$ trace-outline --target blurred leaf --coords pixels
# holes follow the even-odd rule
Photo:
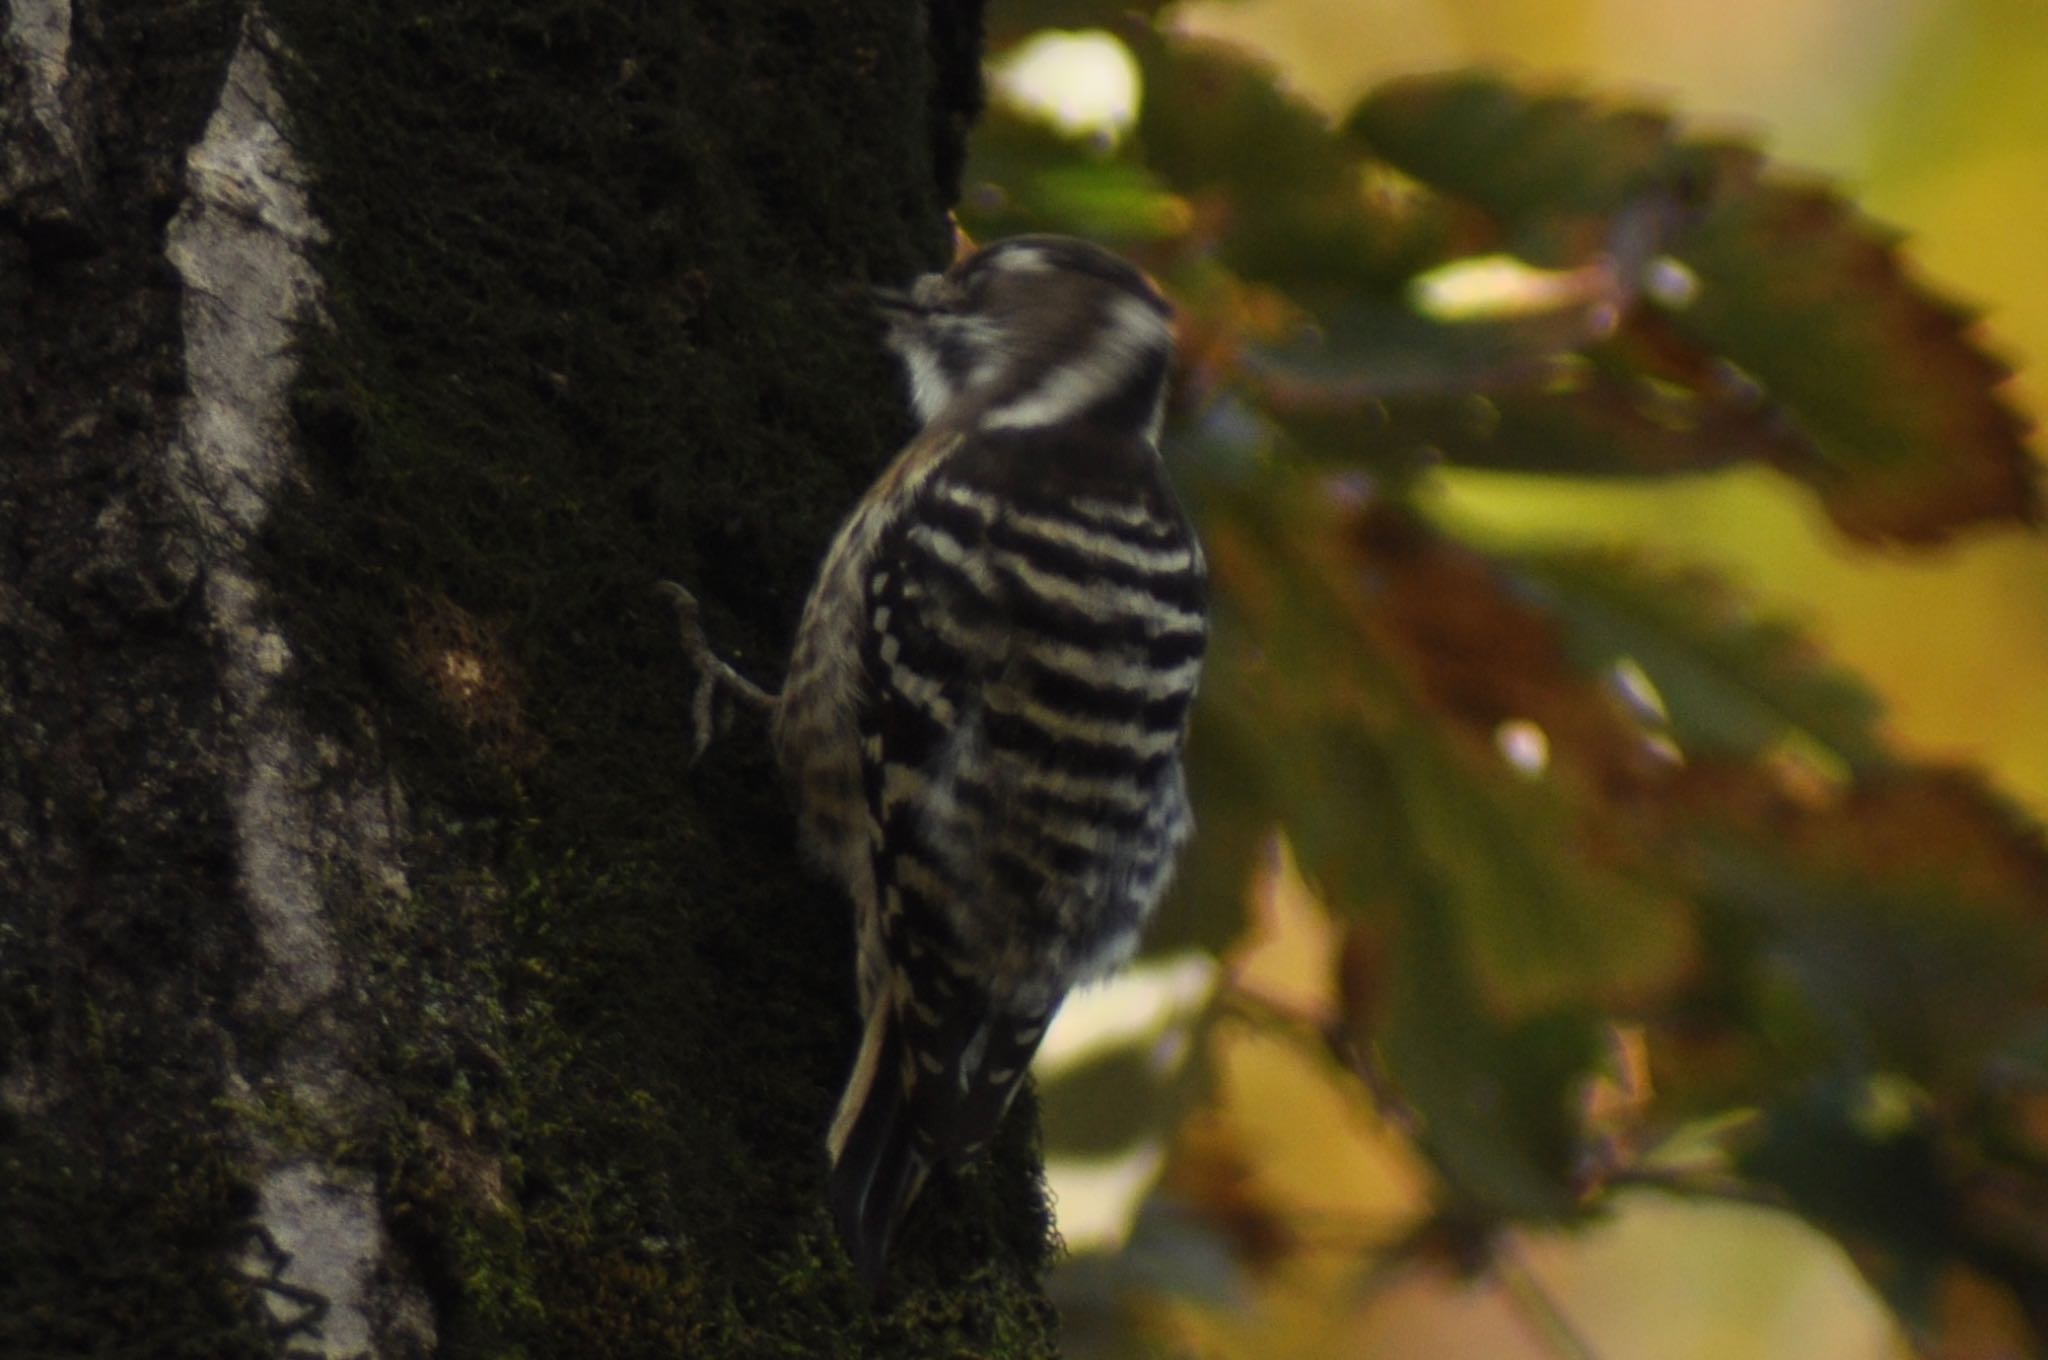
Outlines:
[[[975,235],[986,238],[1045,231],[1079,234],[1125,246],[1168,234],[1183,225],[1187,209],[1178,197],[1162,190],[1154,173],[1120,153],[1095,150],[1062,136],[1049,126],[999,107],[985,116],[974,141],[965,180],[967,200],[961,211]]]
[[[1446,904],[1424,892],[1407,898],[1382,1024],[1360,1040],[1376,1047],[1404,1102],[1422,1122],[1419,1141],[1445,1179],[1455,1202],[1489,1219],[1555,1220],[1572,1216],[1579,1208],[1573,1182],[1579,1130],[1573,1095],[1600,1055],[1600,1027],[1588,1013],[1555,1013],[1503,1028],[1479,994],[1458,944],[1455,917]]]
[[[1759,845],[1715,844],[1706,856],[1707,882],[1703,910],[1732,913],[1758,932],[1749,966],[1759,983],[1778,987],[1777,1005],[1791,1009],[1777,1023],[1793,1021],[1817,1048],[1804,1057],[1808,1067],[1833,1064],[1900,1072],[1936,1090],[1966,1088],[2027,1009],[2030,992],[2042,982],[2040,948],[2028,926],[1939,889],[1881,878],[1883,859],[1874,859],[1854,878],[1819,874],[1799,861]]]
[[[1673,980],[1689,960],[1690,928],[1682,901],[1610,870],[1573,850],[1574,814],[1538,786],[1485,778],[1429,750],[1411,748],[1401,766],[1407,828],[1420,862],[1405,889],[1437,888],[1436,908],[1451,914],[1477,1001],[1498,1017],[1523,1017],[1557,1005],[1635,1006]]]
[[[1214,649],[1205,678],[1205,707],[1243,763],[1245,786],[1256,790],[1272,821],[1283,827],[1306,874],[1332,902],[1355,914],[1382,909],[1396,879],[1397,802],[1385,755],[1361,724],[1390,701],[1389,679],[1329,606],[1326,592],[1303,560],[1271,535],[1285,533],[1285,512],[1274,518],[1275,505],[1240,495],[1208,517],[1205,528],[1219,601],[1216,612],[1232,645]]]
[[[1909,276],[1893,238],[1828,190],[1781,176],[1750,149],[1683,136],[1667,116],[1470,75],[1395,82],[1370,94],[1338,130],[1246,56],[1081,0],[1048,13],[1117,30],[1141,63],[1145,97],[1132,135],[1108,151],[996,114],[976,152],[983,190],[962,208],[977,231],[1077,230],[1129,248],[1175,292],[1182,343],[1169,453],[1211,552],[1216,632],[1190,757],[1202,827],[1155,943],[1219,943],[1240,929],[1246,873],[1276,825],[1343,929],[1341,1053],[1419,1125],[1448,1238],[1481,1243],[1504,1220],[1570,1220],[1603,1203],[1586,1174],[1590,1137],[1613,1169],[1681,1121],[1756,1113],[1741,1169],[1836,1233],[1902,1308],[1960,1267],[2011,1285],[2043,1338],[2048,1326],[2048,858],[2036,830],[1970,775],[1911,767],[1888,750],[1869,691],[1707,577],[1614,554],[1491,556],[1443,537],[1412,508],[1412,493],[1436,462],[1575,476],[1661,476],[1762,461],[1810,484],[1839,526],[1865,539],[1931,543],[1972,524],[2037,517],[2037,474],[1969,317]],[[1171,1187],[1202,1231],[1162,1257],[1183,1278],[1280,1248],[1286,1229],[1224,1149]],[[1144,1061],[1125,1055],[1082,1069],[1047,1101],[1054,1136],[1106,1148],[1126,1136],[1104,1107],[1154,1108]],[[1648,1036],[1638,1103],[1616,1127],[1588,1130],[1581,1094],[1618,1015]]]
[[[1760,161],[1746,152],[1725,151],[1722,186],[1716,202],[1679,251],[1701,282],[1696,299],[1670,315],[1674,327],[1755,377],[1774,400],[1788,408],[1813,444],[1809,456],[1778,460],[1787,471],[1814,486],[1837,525],[1858,538],[1933,543],[1966,525],[1994,519],[2038,523],[2041,513],[2037,468],[2025,445],[2027,423],[2001,394],[2011,371],[1975,343],[1975,316],[1928,291],[1909,275],[1893,239],[1828,189],[1764,181]]]
[[[1642,194],[1671,192],[1701,172],[1703,159],[1697,151],[1674,143],[1670,119],[1640,109],[1602,108],[1571,94],[1533,94],[1492,73],[1465,72],[1392,80],[1377,87],[1358,104],[1343,124],[1344,135],[1427,185],[1484,207],[1502,227],[1501,247],[1541,265],[1579,264],[1600,247],[1606,223]]]
[[[1249,518],[1222,530],[1219,584],[1249,585],[1232,567],[1255,554],[1287,607],[1255,610],[1245,637],[1264,651],[1255,671],[1239,671],[1243,657],[1219,657],[1221,685],[1243,693],[1244,749],[1263,751],[1272,771],[1263,779],[1305,873],[1336,909],[1355,916],[1422,893],[1450,913],[1478,1003],[1502,1019],[1527,1015],[1563,1001],[1637,1001],[1669,982],[1686,965],[1689,931],[1681,902],[1655,882],[1657,868],[1585,820],[1574,793],[1581,769],[1604,783],[1655,764],[1638,731],[1600,682],[1569,664],[1552,621],[1509,594],[1509,583],[1478,555],[1451,545],[1410,516],[1302,505],[1288,519],[1288,533],[1239,542]],[[1537,724],[1556,753],[1554,765],[1533,778],[1517,772],[1494,750],[1499,725],[1511,719]]]
[[[1576,665],[1590,674],[1609,674],[1624,659],[1641,668],[1660,695],[1672,735],[1686,752],[1752,758],[1764,756],[1793,728],[1858,770],[1883,760],[1876,727],[1878,702],[1865,686],[1847,672],[1828,664],[1793,626],[1756,617],[1726,586],[1702,570],[1661,570],[1621,552],[1527,555],[1515,564],[1523,577],[1541,586],[1544,601],[1563,626],[1566,646]]]
[[[1653,358],[1644,342],[1644,318],[1637,312],[1610,339],[1583,348],[1542,384],[1494,387],[1482,398],[1485,416],[1444,421],[1434,408],[1411,402],[1394,405],[1390,425],[1413,438],[1423,434],[1454,464],[1479,468],[1585,476],[1637,476],[1709,471],[1742,460],[1778,461],[1798,455],[1805,445],[1750,383],[1732,380],[1721,366],[1694,361],[1681,372],[1667,346]]]
[[[1558,371],[1557,359],[1581,337],[1574,323],[1554,317],[1521,318],[1497,323],[1439,321],[1397,304],[1362,302],[1333,310],[1325,331],[1285,343],[1254,346],[1248,355],[1248,368],[1263,397],[1283,418],[1297,410],[1342,412],[1381,399],[1418,395],[1449,395],[1527,383]]]
[[[1405,877],[1397,868],[1400,827],[1395,809],[1400,792],[1383,750],[1349,726],[1333,723],[1272,731],[1268,754],[1274,777],[1285,789],[1275,801],[1286,835],[1309,882],[1340,912],[1365,919],[1382,918],[1393,908]]]
[[[1565,661],[1549,624],[1508,597],[1499,574],[1411,519],[1299,499],[1293,494],[1268,484],[1263,501],[1211,505],[1210,536],[1217,581],[1244,617],[1238,648],[1218,655],[1219,707],[1245,726],[1244,747],[1270,762],[1262,778],[1305,873],[1338,912],[1379,924],[1392,943],[1385,986],[1346,989],[1368,1012],[1346,1017],[1357,1043],[1380,1046],[1404,1096],[1428,1123],[1427,1144],[1460,1194],[1496,1213],[1555,1217],[1571,1210],[1576,1088],[1600,1050],[1593,1005],[1637,1002],[1673,982],[1691,955],[1683,904],[1583,850],[1591,842],[1566,789],[1517,775],[1492,751],[1494,725],[1508,716],[1554,715],[1563,740],[1600,748],[1639,746],[1620,709]],[[1628,750],[1606,750],[1594,759],[1627,763]]]
[[[1157,1290],[1219,1308],[1245,1308],[1254,1298],[1244,1268],[1245,1253],[1231,1235],[1167,1199],[1156,1197],[1143,1206],[1124,1254],[1134,1270]]]
[[[1967,770],[1920,767],[1892,769],[1858,782],[1835,804],[1796,820],[1779,817],[1770,829],[1773,839],[1790,846],[1804,860],[1832,873],[1871,873],[1886,882],[1929,890],[1943,889],[1964,900],[1978,903],[2028,932],[2028,946],[2022,954],[2039,964],[2048,943],[2034,934],[2048,918],[2048,848],[2041,828],[2007,799],[1991,790],[1980,775]]]
[[[2018,1056],[2048,1017],[2048,860],[2037,834],[1970,780],[1938,772],[1886,768],[1839,790],[1786,778],[1770,767],[1701,761],[1688,766],[1675,779],[1658,812],[1700,872],[1699,902],[1709,964],[1691,1005],[1667,1015],[1672,1048],[1662,1066],[1664,1096],[1682,1106],[1767,1102],[1784,1082],[1839,1071],[1880,1071],[1905,1075],[1947,1109],[2023,1072]],[[1698,1043],[1703,1022],[1719,1028],[1719,1038],[1704,1052]]]
[[[1508,246],[1541,263],[1585,261],[1603,248],[1609,219],[1646,195],[1689,206],[1670,250],[1691,273],[1683,283],[1651,291],[1641,305],[1662,307],[1662,327],[1696,352],[1685,366],[1753,384],[1788,420],[1786,435],[1754,450],[1815,488],[1835,522],[1857,537],[1929,543],[1982,520],[2039,520],[2038,471],[2025,446],[2026,423],[2000,393],[2011,371],[1974,343],[1972,315],[1910,278],[1892,236],[1827,188],[1771,176],[1761,156],[1732,144],[1677,140],[1669,119],[1637,110],[1605,108],[1578,96],[1526,93],[1497,77],[1470,74],[1394,82],[1363,100],[1346,125],[1351,135],[1423,182],[1481,205],[1501,223]]]
[[[1030,187],[1035,211],[1046,220],[1058,221],[1096,236],[1135,241],[1164,235],[1175,229],[1185,214],[1178,198],[1160,191],[1148,175],[1126,163],[1105,162],[1044,171]]]
[[[1248,345],[1244,361],[1248,378],[1299,448],[1319,457],[1410,471],[1441,459],[1471,467],[1590,476],[1651,475],[1706,471],[1747,459],[1784,463],[1806,456],[1807,442],[1749,381],[1679,338],[1656,316],[1638,307],[1613,324],[1614,298],[1596,292],[1586,302],[1496,319],[1438,320],[1401,305],[1362,303],[1337,309],[1327,329],[1280,344]]]
[[[1793,1208],[1844,1243],[1862,1271],[1917,1330],[1942,1336],[1944,1355],[1951,1352],[1949,1327],[1973,1325],[1973,1319],[1957,1316],[1952,1288],[1960,1272],[1975,1280],[1976,1307],[2000,1307],[1995,1328],[2009,1343],[2026,1324],[2028,1315],[1985,1295],[1988,1280],[2002,1281],[2031,1312],[2037,1346],[2048,1295],[2041,1284],[2048,1256],[2048,1163],[2001,1159],[1976,1142],[1975,1135],[1922,1108],[1901,1119],[1884,1116],[1879,1086],[1849,1074],[1816,1080],[1774,1101],[1757,1139],[1740,1159],[1749,1178],[1782,1191]],[[2021,1354],[1995,1348],[1988,1354]]]
[[[1186,193],[1220,190],[1285,199],[1314,197],[1333,191],[1354,191],[1357,185],[1354,159],[1331,136],[1326,118],[1312,106],[1284,91],[1271,69],[1250,54],[1222,43],[1155,36],[1136,45],[1147,95],[1138,126],[1146,161]]]
[[[1999,916],[2031,927],[2048,919],[2048,849],[2041,828],[1970,770],[1892,766],[1869,772],[1852,785],[1817,797],[1814,790],[1775,777],[1773,769],[1703,762],[1688,769],[1672,800],[1674,809],[1700,832],[1723,830],[1748,836],[1817,871],[1840,875],[1866,874],[1894,887],[1944,889]]]
[[[1317,109],[1286,91],[1271,70],[1241,51],[1216,43],[1152,36],[1135,43],[1146,91],[1135,134],[1139,155],[1174,190],[1192,200],[1222,260],[1242,277],[1283,289],[1297,302],[1309,308],[1397,289],[1437,251],[1445,226],[1426,202],[1405,202],[1398,211],[1367,212],[1367,183],[1359,159],[1332,136],[1327,120]]]
[[[1554,766],[1583,768],[1598,783],[1652,767],[1638,724],[1605,687],[1599,674],[1577,665],[1565,649],[1563,631],[1524,585],[1487,556],[1446,539],[1418,516],[1393,506],[1368,504],[1348,515],[1332,534],[1331,573],[1348,594],[1354,628],[1361,630],[1382,663],[1404,679],[1407,692],[1425,713],[1462,735],[1464,749],[1487,751],[1491,770],[1506,775],[1507,764],[1493,755],[1500,724],[1513,720],[1533,721],[1545,733]]]
[[[1866,1114],[1871,1096],[1868,1083],[1853,1077],[1815,1082],[1768,1110],[1758,1139],[1741,1158],[1742,1169],[1754,1180],[1783,1189],[1796,1210],[1849,1245],[1861,1268],[1909,1318],[1925,1319],[1940,1265],[1951,1250],[1949,1185],[1930,1129],[1918,1123],[1896,1128],[1874,1126]]]

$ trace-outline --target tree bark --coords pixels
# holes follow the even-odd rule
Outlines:
[[[986,1168],[933,1185],[903,1235],[886,1306],[870,1314],[824,1213],[821,1133],[853,1048],[851,921],[836,891],[801,871],[760,731],[742,726],[686,769],[688,677],[655,579],[688,581],[717,635],[772,681],[812,567],[838,517],[908,429],[860,289],[940,262],[978,86],[978,5],[966,0],[488,2],[8,0],[0,56],[0,1153],[0,1355],[1049,1355],[1051,1323],[1037,1280],[1050,1248],[1027,1111]]]

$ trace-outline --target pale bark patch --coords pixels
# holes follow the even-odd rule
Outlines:
[[[76,141],[64,97],[70,74],[70,33],[73,10],[69,0],[8,0],[6,34],[20,49],[19,69],[27,87],[29,110],[67,162],[77,163]]]
[[[252,25],[234,54],[217,107],[186,163],[188,197],[168,228],[166,254],[184,282],[183,325],[189,392],[171,459],[207,547],[206,600],[242,768],[232,800],[242,893],[254,919],[265,965],[251,987],[251,999],[288,1024],[290,1037],[276,1071],[235,1071],[230,1084],[256,1102],[277,1095],[311,1120],[310,1141],[341,1140],[362,1101],[350,1055],[358,1040],[337,1013],[346,975],[325,906],[338,881],[397,895],[406,889],[394,833],[399,790],[366,778],[312,738],[282,687],[296,660],[251,552],[256,536],[294,472],[286,399],[297,368],[292,339],[318,303],[318,280],[307,253],[325,235],[307,203],[305,174],[279,131],[283,108],[265,36]],[[259,1196],[252,1248],[240,1268],[259,1288],[274,1330],[302,1353],[333,1357],[399,1353],[432,1346],[433,1325],[418,1290],[402,1285],[368,1177],[277,1145],[275,1138],[251,1129]]]

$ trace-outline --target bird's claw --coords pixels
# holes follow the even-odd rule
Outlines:
[[[717,732],[725,728],[731,709],[718,703],[722,691],[762,709],[773,706],[776,696],[745,678],[711,648],[701,622],[701,608],[695,596],[679,583],[662,579],[655,587],[676,609],[684,649],[699,675],[691,700],[692,738],[690,764],[694,765],[704,754]]]

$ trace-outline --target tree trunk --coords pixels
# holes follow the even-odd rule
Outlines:
[[[1049,1237],[1026,1112],[986,1168],[932,1185],[904,1231],[885,1305],[870,1315],[824,1213],[822,1131],[855,1043],[848,904],[801,869],[760,730],[742,725],[686,769],[689,679],[656,578],[689,582],[716,636],[772,681],[814,562],[837,519],[908,428],[860,288],[938,263],[978,85],[974,0],[479,0],[475,3],[9,0],[0,55],[0,1154],[0,1355],[1047,1355],[1053,1348],[1039,1277]]]

